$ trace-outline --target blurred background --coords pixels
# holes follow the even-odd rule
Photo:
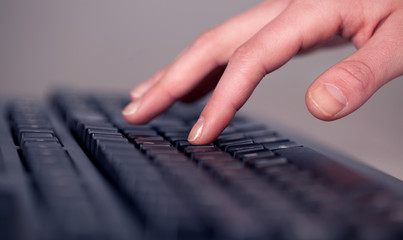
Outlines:
[[[117,91],[129,94],[130,89],[166,65],[183,49],[189,45],[202,32],[259,3],[260,1],[207,0],[199,1],[179,0],[163,1],[149,0],[145,1],[131,0],[114,1],[100,0],[74,0],[64,1],[42,0],[0,0],[0,95],[5,96],[25,96],[42,97],[54,88],[62,86],[94,91]],[[403,84],[402,77],[389,83],[371,98],[369,102],[356,112],[343,119],[332,122],[323,122],[312,117],[306,109],[304,101],[305,91],[313,80],[329,67],[355,51],[354,45],[348,44],[341,47],[318,51],[296,57],[279,70],[265,77],[242,111],[282,127],[293,134],[295,139],[338,151],[373,166],[397,177],[403,179]]]

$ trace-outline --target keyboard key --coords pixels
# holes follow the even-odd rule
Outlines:
[[[237,154],[248,152],[250,152],[264,150],[264,148],[261,144],[247,143],[249,144],[231,145],[227,146],[225,149],[226,152],[228,152],[234,156]]]
[[[164,140],[161,136],[158,136],[154,137],[147,137],[135,139],[134,141],[136,145],[151,145],[155,144],[171,146],[171,145],[168,141]]]
[[[246,162],[252,159],[260,158],[271,157],[275,155],[274,152],[265,149],[265,150],[252,151],[242,152],[236,154],[235,157],[241,159],[242,162]]]
[[[247,161],[246,162],[247,165],[257,170],[261,170],[264,168],[270,167],[278,165],[286,164],[288,161],[287,159],[283,157],[271,156],[272,157],[258,158],[250,159]]]
[[[153,130],[127,130],[129,131],[125,131],[125,135],[131,140],[133,140],[139,138],[153,137],[157,137],[159,136],[157,132]]]
[[[288,148],[301,147],[301,145],[296,143],[292,141],[280,141],[282,142],[265,143],[263,145],[266,149],[270,150],[274,151],[272,150],[284,149]]]
[[[217,144],[218,146],[226,151],[226,148],[230,146],[236,145],[240,145],[253,144],[253,141],[251,139],[247,138],[242,138],[244,139],[232,140],[225,140],[221,141]]]

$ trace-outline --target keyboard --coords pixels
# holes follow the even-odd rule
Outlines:
[[[145,125],[132,125],[126,122],[121,115],[122,108],[130,101],[127,97],[116,94],[93,94],[64,91],[59,91],[46,100],[34,100],[14,99],[0,102],[1,119],[0,125],[0,239],[133,239],[204,240],[211,239],[248,240],[271,239],[300,240],[349,239],[381,240],[403,239],[403,185],[401,181],[364,165],[341,158],[330,157],[289,139],[268,125],[263,124],[248,116],[236,116],[215,142],[207,145],[191,145],[186,139],[191,127],[196,121],[201,110],[201,104],[188,106],[176,105],[168,111]]]

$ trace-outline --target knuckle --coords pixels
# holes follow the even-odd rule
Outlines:
[[[256,49],[252,47],[248,44],[244,44],[239,47],[239,48],[235,50],[232,56],[230,57],[229,62],[230,64],[234,64],[234,63],[241,67],[239,70],[242,71],[243,69],[245,70],[249,69],[251,64],[255,65],[252,67],[256,68],[258,67],[257,62],[256,62],[258,58],[257,54]]]
[[[247,61],[253,59],[255,56],[255,52],[256,50],[248,44],[243,44],[235,50],[235,51],[231,58],[233,60],[241,60]]]
[[[184,93],[186,90],[179,87],[165,87],[165,94],[171,101],[175,101],[182,97],[184,94]]]
[[[157,94],[163,96],[169,100],[170,101],[175,101],[182,97],[186,89],[184,89],[183,84],[175,84],[175,87],[172,87],[172,83],[167,81],[165,81],[158,83],[159,84],[155,87],[158,88],[157,93]]]
[[[265,58],[262,56],[262,52],[261,48],[254,47],[252,44],[242,44],[233,54],[229,60],[229,65],[237,65],[237,70],[241,73],[248,74],[250,79],[261,79],[268,72],[268,68],[265,62]]]
[[[194,42],[193,41],[192,47],[197,48],[204,48],[213,45],[213,43],[217,35],[215,30],[213,29],[209,29],[211,30],[208,30],[199,35]]]
[[[346,85],[350,88],[354,89],[360,92],[366,92],[368,89],[370,84],[374,82],[375,78],[375,77],[374,73],[369,65],[363,61],[358,61],[354,60],[356,61],[348,61],[339,66],[339,70],[343,72],[343,74],[347,76],[344,80]]]

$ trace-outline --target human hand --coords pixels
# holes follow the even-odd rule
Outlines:
[[[137,87],[131,92],[132,102],[124,109],[123,114],[127,121],[136,124],[145,123],[167,109],[177,100],[193,101],[207,93],[215,87],[214,92],[189,135],[189,141],[195,144],[204,144],[213,141],[231,121],[235,114],[247,100],[263,77],[281,66],[302,50],[306,50],[332,39],[338,35],[353,42],[358,50],[326,71],[313,82],[307,92],[305,101],[310,112],[321,120],[336,120],[354,111],[367,101],[374,92],[389,81],[403,74],[403,0],[267,0],[254,8],[200,35],[191,46],[179,55],[171,64]]]

